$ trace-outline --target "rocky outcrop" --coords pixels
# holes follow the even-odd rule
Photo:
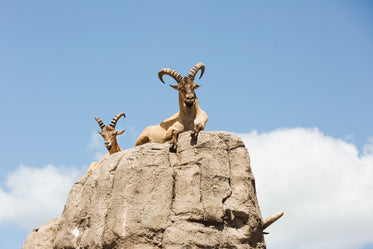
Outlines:
[[[53,248],[54,244],[54,241],[56,237],[58,223],[59,225],[60,218],[56,218],[51,220],[45,224],[39,227],[33,229],[33,230],[27,237],[23,244],[22,249],[49,249]]]
[[[222,132],[201,132],[197,141],[192,140],[188,131],[179,135],[177,153],[169,153],[169,144],[157,144],[151,143],[116,153],[107,158],[92,174],[85,174],[73,185],[62,215],[58,221],[58,226],[53,249],[82,248],[107,248],[152,249],[165,248],[169,249],[206,248],[265,248],[262,227],[262,220],[256,196],[255,181],[250,166],[249,155],[241,139],[232,133]],[[38,248],[24,246],[23,249]]]

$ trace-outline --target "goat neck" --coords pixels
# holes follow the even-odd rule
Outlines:
[[[119,143],[114,143],[111,147],[109,151],[109,153],[110,155],[114,153],[118,152],[122,150],[118,144]]]

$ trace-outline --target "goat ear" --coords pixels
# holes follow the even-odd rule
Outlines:
[[[178,90],[179,90],[178,85],[170,85],[173,89]]]
[[[117,131],[117,135],[120,135],[124,133],[126,131],[124,130],[120,131]]]
[[[197,89],[201,86],[203,85],[200,85],[196,84],[194,88],[195,89]]]

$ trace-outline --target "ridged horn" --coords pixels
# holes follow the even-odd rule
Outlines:
[[[118,113],[113,119],[110,124],[111,127],[115,128],[116,124],[118,120],[121,116],[125,117],[125,114],[123,113]]]
[[[201,74],[199,78],[199,80],[202,76],[204,72],[205,68],[204,64],[203,63],[199,63],[197,64],[192,68],[187,76],[189,78],[193,80],[194,80],[195,76],[199,70],[201,70]]]
[[[96,116],[95,119],[98,123],[101,129],[102,129],[106,126],[105,125],[101,119]]]
[[[282,216],[283,216],[284,212],[280,212],[266,219],[263,224],[263,230],[264,230],[273,223],[277,220]]]
[[[163,78],[162,78],[165,74],[170,76],[178,82],[176,83],[179,83],[183,77],[177,72],[175,70],[167,68],[163,68],[158,72],[158,76],[160,80],[164,83]]]

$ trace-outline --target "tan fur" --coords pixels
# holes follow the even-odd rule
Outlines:
[[[185,131],[193,130],[192,136],[196,138],[198,135],[199,131],[204,130],[206,124],[208,120],[208,116],[199,106],[198,100],[194,90],[200,86],[194,83],[193,79],[186,77],[179,77],[178,86],[172,86],[174,89],[179,91],[179,112],[157,125],[146,127],[137,140],[134,146],[138,146],[148,142],[161,143],[171,140],[171,145],[176,150],[177,135]],[[192,102],[186,98],[193,99],[193,104],[191,107],[187,107],[186,103],[187,101]],[[169,69],[163,69],[159,72],[163,70],[171,70]]]
[[[90,173],[94,171],[96,167],[102,163],[102,161],[110,155],[110,153],[106,153],[108,154],[105,154],[103,158],[97,163],[98,162],[92,162],[89,167],[86,173]]]
[[[124,113],[119,113],[114,117],[112,122],[109,126],[105,126],[103,122],[97,117],[95,117],[96,120],[99,124],[102,130],[101,129],[100,135],[104,138],[105,144],[105,145],[109,151],[98,163],[93,161],[87,171],[87,173],[89,173],[93,172],[95,168],[101,164],[104,160],[106,158],[110,155],[123,150],[120,147],[117,142],[117,136],[123,134],[125,130],[119,131],[115,131],[115,126],[117,121],[121,116],[125,117]]]
[[[137,140],[135,146],[138,146],[145,143],[149,142],[160,143],[164,143],[171,139],[173,130],[179,133],[186,131],[193,130],[198,131],[204,130],[206,124],[208,120],[207,114],[199,107],[195,112],[190,115],[182,115],[182,112],[179,112],[170,117],[159,124],[154,126],[147,126]],[[199,129],[197,128],[199,125]]]

